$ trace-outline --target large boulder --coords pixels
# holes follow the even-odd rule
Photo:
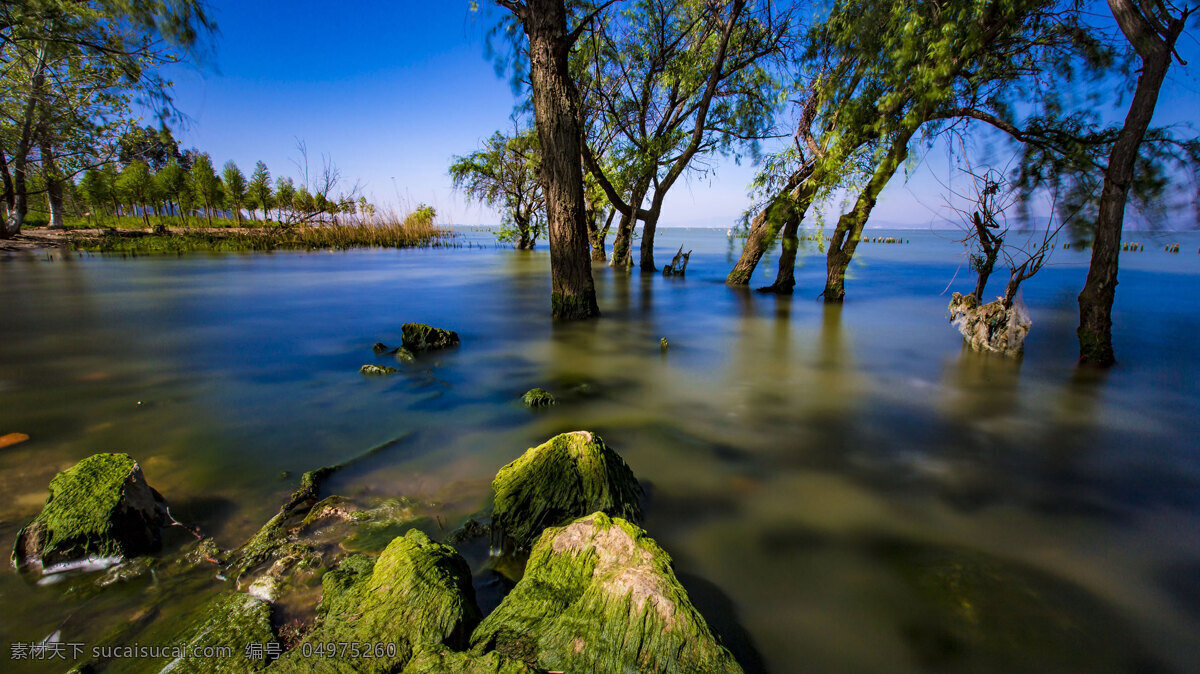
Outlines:
[[[304,672],[399,672],[417,652],[447,648],[461,648],[479,619],[469,567],[453,548],[433,541],[420,531],[412,530],[404,536],[394,539],[375,562],[361,554],[348,557],[339,567],[325,574],[320,612],[323,616],[317,627],[273,665],[272,670]],[[395,648],[365,657],[314,657],[313,653],[330,644],[394,644]]]
[[[954,292],[948,308],[951,322],[959,330],[968,346],[977,352],[990,352],[1013,356],[1023,354],[1024,342],[1032,326],[1032,321],[1024,307],[1016,303],[1007,306],[1001,298],[981,306],[973,294],[964,295]]]
[[[497,542],[509,541],[519,548],[529,548],[545,528],[562,525],[594,511],[634,521],[641,519],[639,500],[642,489],[628,466],[620,456],[606,445],[601,437],[586,430],[558,435],[539,446],[530,449],[514,461],[500,469],[493,482],[494,500],[492,533]]]
[[[413,353],[443,349],[458,345],[460,341],[458,334],[453,331],[432,327],[428,325],[416,323],[406,323],[402,325],[402,347]]]
[[[266,668],[269,663],[266,653],[276,638],[272,629],[270,605],[258,598],[237,592],[221,592],[200,613],[191,627],[182,632],[172,643],[182,646],[180,656],[169,662],[161,671],[175,674],[208,674],[257,671]]]
[[[564,526],[545,530],[532,550],[523,578],[472,634],[472,650],[479,655],[492,650],[542,669],[578,672],[741,672],[740,666],[718,640],[679,584],[667,553],[640,528],[624,520],[595,513]]]
[[[139,464],[127,454],[104,453],[91,456],[53,478],[49,487],[49,496],[40,514],[18,533],[11,560],[18,569],[33,565],[43,569],[52,565],[85,560],[118,560],[152,552],[160,548],[162,529],[169,517],[163,497],[147,484]]]

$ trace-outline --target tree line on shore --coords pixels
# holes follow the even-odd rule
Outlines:
[[[472,6],[482,13],[495,6],[489,45],[523,97],[517,111],[530,121],[488,139],[483,149],[455,159],[450,172],[469,196],[503,209],[514,240],[528,248],[542,226],[548,234],[552,277],[551,313],[559,320],[598,317],[590,263],[608,259],[604,239],[617,221],[609,264],[631,268],[633,231],[641,222],[640,271],[655,272],[654,241],[665,197],[684,175],[708,175],[715,155],[754,160],[762,168],[753,186],[755,206],[747,212],[745,247],[726,283],[747,287],[766,249],[782,241],[777,280],[762,291],[792,293],[799,226],[819,205],[839,212],[825,244],[827,276],[821,295],[826,302],[844,302],[846,272],[881,193],[898,171],[912,165],[921,148],[940,142],[957,149],[954,159],[969,177],[987,172],[986,162],[1014,166],[1000,181],[1028,213],[1047,203],[1051,211],[1036,258],[1063,228],[1091,244],[1092,262],[1080,299],[1080,361],[1112,365],[1111,318],[1122,232],[1128,207],[1159,216],[1178,194],[1181,178],[1200,175],[1200,140],[1177,129],[1151,126],[1158,97],[1194,9],[1159,0],[1107,0],[1112,16],[1097,15],[1082,0],[802,0],[774,2],[770,0],[498,0]],[[990,239],[968,211],[964,229],[976,254]],[[998,144],[1009,158],[1000,162],[979,148]],[[1111,98],[1114,90],[1133,93],[1126,110]],[[1014,263],[1013,279],[1030,273]]]
[[[273,178],[261,160],[248,178],[232,160],[218,170],[210,156],[192,148],[182,152],[168,125],[182,120],[170,96],[172,83],[163,76],[163,67],[187,60],[203,62],[207,40],[217,30],[201,0],[94,0],[73,3],[54,0],[18,0],[0,5],[0,183],[2,187],[0,239],[17,235],[31,211],[43,213],[51,227],[63,228],[68,211],[77,216],[134,215],[150,225],[150,213],[188,225],[190,217],[201,216],[211,226],[213,216],[223,216],[241,225],[243,218],[292,224],[316,221],[336,222],[340,214],[356,215],[361,221],[372,221],[375,209],[354,187],[340,192],[340,174],[328,160],[310,174],[306,146],[299,142],[301,179]],[[159,128],[139,125],[139,111],[156,116]]]

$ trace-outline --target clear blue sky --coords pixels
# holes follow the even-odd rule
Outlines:
[[[218,166],[231,158],[248,174],[261,158],[275,174],[297,175],[297,138],[307,142],[312,166],[319,168],[322,153],[330,155],[348,183],[359,181],[367,198],[378,204],[410,207],[422,202],[436,206],[444,222],[459,224],[496,224],[500,216],[453,193],[446,169],[453,155],[468,153],[495,130],[507,127],[515,100],[507,80],[498,76],[485,54],[485,21],[468,12],[469,1],[368,0],[349,5],[303,0],[294,2],[213,0],[213,12],[220,27],[213,60],[206,67],[172,69],[177,106],[192,119],[177,135],[182,143],[210,153]],[[663,226],[731,226],[750,203],[745,191],[755,168],[719,161],[716,176],[676,186],[665,204]],[[909,179],[897,174],[882,197],[872,224],[924,226],[947,217],[936,175],[948,175],[943,149],[934,147]],[[1193,120],[1200,101],[1196,66],[1176,67],[1164,90],[1156,123]],[[1195,37],[1185,36],[1181,42],[1183,57],[1194,64],[1200,53]]]

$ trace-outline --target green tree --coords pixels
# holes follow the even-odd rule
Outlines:
[[[124,168],[117,183],[118,189],[124,198],[128,199],[131,207],[135,212],[139,212],[145,224],[149,227],[148,207],[152,200],[153,179],[148,166],[143,161],[134,161]]]
[[[714,151],[729,152],[740,145],[757,154],[757,141],[767,135],[776,110],[777,88],[765,65],[783,47],[788,15],[777,16],[773,3],[736,0],[724,4],[689,0],[637,0],[624,11],[603,13],[585,33],[576,56],[584,112],[590,123],[584,146],[585,165],[622,216],[613,249],[614,265],[628,265],[633,223],[643,220],[640,265],[643,272],[657,271],[654,259],[655,232],[667,193],[700,157]],[[618,181],[633,187],[629,201],[617,190]],[[598,160],[597,144],[608,144],[606,162]],[[650,199],[648,210],[638,206],[645,197]],[[612,168],[621,176],[615,180],[607,174]]]
[[[296,189],[292,179],[280,176],[276,181],[275,196],[275,201],[278,211],[278,219],[281,223],[291,219],[291,215],[284,215],[291,213],[295,206]]]
[[[503,241],[515,241],[518,249],[532,249],[544,226],[544,196],[537,178],[540,162],[536,134],[530,129],[510,137],[497,132],[484,142],[484,147],[464,157],[455,157],[449,169],[455,188],[464,191],[468,198],[503,210],[503,220],[499,238]]]
[[[91,169],[84,174],[80,181],[79,186],[80,195],[91,210],[93,215],[102,215],[111,201],[113,187],[105,173],[98,169]]]
[[[526,39],[515,44],[514,54],[527,55],[529,83],[542,157],[541,181],[545,194],[550,246],[551,276],[551,313],[553,318],[568,320],[592,318],[599,315],[590,260],[581,158],[581,130],[578,92],[570,69],[569,54],[587,23],[602,9],[612,4],[571,3],[579,16],[574,27],[568,27],[569,13],[565,0],[496,0],[497,4],[509,11],[513,20],[502,24],[514,38],[522,32]]]
[[[223,184],[228,205],[233,209],[237,225],[241,226],[241,211],[246,202],[247,190],[247,183],[244,175],[233,160],[228,160],[223,168]]]
[[[49,185],[52,210],[62,211],[59,191],[71,176],[112,158],[104,148],[112,147],[127,123],[130,108],[135,102],[169,114],[173,111],[169,83],[160,75],[159,66],[179,61],[186,54],[194,55],[201,38],[214,28],[198,0],[98,0],[75,2],[15,0],[0,4],[0,93],[0,136],[6,136],[0,147],[0,170],[7,213],[0,231],[0,238],[10,237],[20,231],[27,208],[29,164],[36,149]]]
[[[212,227],[212,209],[220,206],[222,201],[222,191],[220,179],[216,174],[208,153],[202,153],[196,157],[189,173],[189,188],[204,208],[208,226]]]
[[[160,194],[164,200],[173,205],[181,223],[186,224],[186,217],[185,204],[189,204],[191,200],[188,191],[188,174],[176,159],[172,158],[165,166],[155,174],[155,180]]]
[[[264,222],[268,217],[268,211],[273,203],[273,193],[271,185],[271,177],[266,164],[262,161],[258,161],[247,188],[247,204],[251,211],[261,210]]]

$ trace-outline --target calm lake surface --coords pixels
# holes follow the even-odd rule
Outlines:
[[[327,492],[410,497],[438,503],[447,530],[487,504],[496,469],[556,433],[587,428],[603,436],[648,488],[645,528],[673,555],[680,579],[749,672],[1055,671],[1199,671],[1200,663],[1200,238],[1195,234],[1131,235],[1147,252],[1124,254],[1113,329],[1119,365],[1104,375],[1076,371],[1076,297],[1086,273],[1087,252],[1063,251],[1022,290],[1035,324],[1021,362],[965,353],[945,314],[950,292],[974,287],[953,232],[870,232],[909,238],[908,245],[863,244],[850,275],[845,306],[828,308],[814,299],[824,280],[824,258],[811,247],[802,254],[794,298],[728,290],[722,282],[741,248],[722,231],[669,229],[661,233],[660,265],[682,244],[695,250],[685,280],[595,270],[603,320],[559,326],[550,323],[548,254],[495,247],[487,231],[462,229],[462,249],[130,258],[44,254],[0,258],[0,433],[26,432],[32,440],[0,450],[0,544],[8,553],[18,529],[39,511],[52,475],[91,454],[108,450],[132,454],[180,520],[198,523],[225,548],[235,547],[271,517],[304,471],[350,459],[381,443],[402,439],[334,477]],[[0,576],[0,645],[40,640],[61,628],[63,641],[89,643],[134,612],[153,584],[131,583],[89,598],[25,581],[6,565]],[[358,374],[377,340],[395,345],[407,320],[455,329],[462,348],[422,359],[403,375],[371,379]],[[560,405],[538,414],[520,406],[519,395],[536,385],[560,395]],[[758,270],[762,286],[775,276],[773,255]],[[989,292],[1002,293],[1005,274],[997,273]]]

